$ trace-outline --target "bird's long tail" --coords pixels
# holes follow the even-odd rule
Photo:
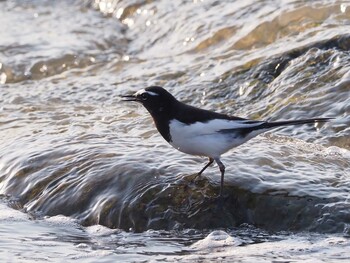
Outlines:
[[[259,126],[261,127],[258,128],[263,129],[267,129],[281,126],[296,125],[308,124],[312,123],[316,123],[320,122],[322,123],[327,122],[335,118],[314,118],[312,119],[306,119],[296,120],[284,121],[270,122],[266,122]]]

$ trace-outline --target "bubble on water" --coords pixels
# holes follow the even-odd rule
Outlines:
[[[80,243],[75,246],[78,248],[85,248],[83,249],[88,248],[90,247],[86,244],[84,243]]]

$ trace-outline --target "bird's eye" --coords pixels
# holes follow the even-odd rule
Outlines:
[[[143,93],[139,96],[141,96],[142,100],[146,100],[148,97],[146,93]]]

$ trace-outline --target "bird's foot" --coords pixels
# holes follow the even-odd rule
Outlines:
[[[195,183],[197,181],[201,179],[201,174],[200,173],[196,173],[191,175],[187,178],[189,178],[191,183]]]
[[[193,174],[191,174],[183,176],[184,175],[180,176],[179,175],[179,179],[184,180],[188,183],[192,184],[199,180],[202,177],[197,173]]]
[[[194,179],[194,181],[200,179],[201,178],[201,174],[203,173],[197,173],[195,174],[194,175],[193,181]]]

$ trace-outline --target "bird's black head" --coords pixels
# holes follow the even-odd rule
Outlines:
[[[124,101],[135,101],[140,103],[149,111],[152,116],[158,115],[162,115],[164,113],[169,114],[173,103],[177,101],[170,93],[163,88],[158,86],[152,86],[138,91],[132,95],[121,96],[124,98]]]

